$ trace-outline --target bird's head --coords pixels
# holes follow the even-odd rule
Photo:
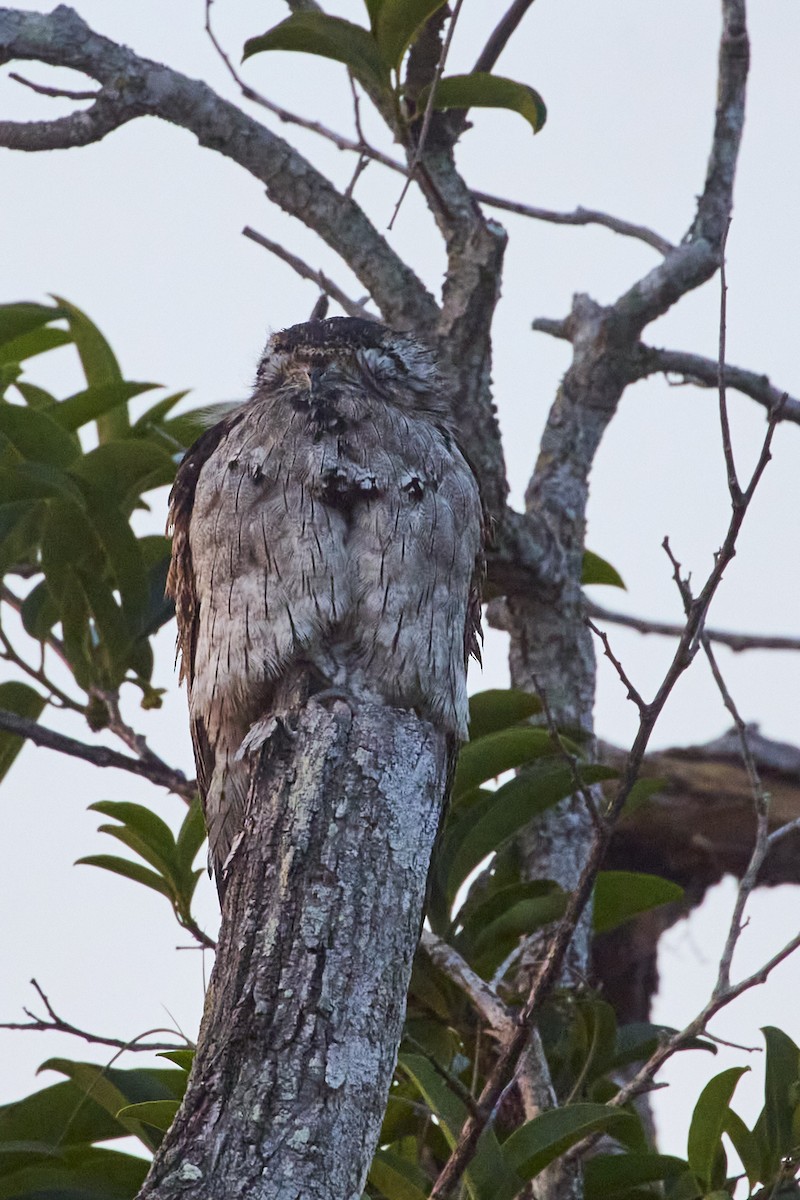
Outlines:
[[[266,387],[272,390],[287,386],[302,386],[303,380],[323,378],[327,381],[367,386],[384,399],[432,411],[443,411],[441,383],[432,350],[413,335],[394,331],[375,321],[346,317],[334,317],[295,325],[275,333],[270,338],[258,366],[256,387]]]

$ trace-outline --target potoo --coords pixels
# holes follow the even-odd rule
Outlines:
[[[181,464],[169,502],[174,538],[168,592],[176,601],[182,677],[187,679],[192,739],[214,870],[221,889],[226,862],[242,826],[251,770],[245,739],[253,727],[268,731],[273,717],[285,716],[298,699],[318,694],[409,709],[453,735],[453,748],[467,733],[466,665],[480,634],[479,568],[482,552],[482,511],[476,479],[453,438],[432,353],[415,339],[364,319],[332,318],[295,326],[272,336],[259,365],[253,398],[199,438]]]

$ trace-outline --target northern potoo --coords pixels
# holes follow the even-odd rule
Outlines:
[[[467,732],[466,664],[480,633],[479,566],[482,550],[482,513],[477,483],[452,434],[432,353],[415,339],[362,319],[334,318],[294,326],[271,337],[259,365],[253,398],[199,438],[182,462],[169,503],[174,539],[168,591],[176,603],[183,678],[187,679],[192,738],[214,869],[221,888],[226,861],[242,825],[250,774],[244,741],[254,726],[268,731],[271,716],[285,715],[303,684],[306,695],[324,693],[411,709],[451,733],[454,746]]]

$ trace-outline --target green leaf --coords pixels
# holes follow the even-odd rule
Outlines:
[[[53,408],[57,402],[55,397],[44,389],[36,385],[20,380],[15,385],[17,390],[22,396],[29,407],[40,410]]]
[[[369,82],[380,91],[389,91],[390,84],[388,68],[384,62],[377,43],[369,31],[343,19],[312,11],[295,13],[262,35],[248,40],[244,47],[243,60],[266,50],[289,50],[305,52],[344,63],[358,76]]]
[[[123,514],[113,505],[95,503],[89,505],[88,512],[98,539],[106,553],[108,565],[119,590],[123,610],[131,633],[141,633],[147,623],[149,599],[149,585],[140,543]]]
[[[188,389],[170,395],[162,399],[148,409],[137,419],[132,427],[132,433],[137,436],[145,436],[152,428],[161,426],[168,413],[188,394]]]
[[[136,834],[143,844],[153,851],[154,855],[164,862],[170,861],[175,856],[176,844],[172,832],[166,823],[149,809],[141,805],[129,802],[99,801],[88,806],[89,810],[98,812],[102,815],[111,817],[126,826]]]
[[[197,855],[206,838],[206,832],[202,809],[199,798],[195,797],[183,821],[176,840],[176,857],[183,871],[190,871]]]
[[[34,410],[26,406],[0,401],[0,431],[25,459],[58,467],[67,467],[79,457],[80,451],[73,438],[47,412]]]
[[[614,1200],[627,1195],[630,1189],[640,1184],[675,1178],[687,1171],[688,1165],[685,1160],[673,1156],[654,1153],[631,1153],[625,1154],[597,1155],[587,1159],[584,1166],[585,1200]]]
[[[636,780],[626,798],[623,811],[626,816],[635,812],[646,803],[651,797],[664,791],[668,784],[667,778],[649,777]]]
[[[33,688],[21,682],[11,681],[0,684],[0,709],[34,721],[38,719],[47,701]],[[0,732],[0,781],[4,778],[22,748],[25,740],[21,737],[5,732]]]
[[[62,298],[55,296],[56,300],[63,309],[67,318],[71,334],[77,348],[87,383],[90,388],[122,382],[123,376],[116,358],[110,346],[100,331],[82,311]],[[101,443],[124,435],[129,428],[127,409],[119,407],[97,418],[98,439]]]
[[[638,914],[663,904],[679,900],[685,894],[680,886],[659,876],[625,871],[607,871],[599,873],[595,887],[593,920],[595,932],[604,933]]]
[[[188,1074],[193,1064],[196,1051],[192,1048],[187,1048],[170,1051],[159,1052],[156,1056],[168,1060],[174,1063]]]
[[[611,564],[590,550],[584,550],[581,581],[583,585],[600,584],[614,586],[626,590],[626,586],[621,576]]]
[[[52,411],[53,418],[67,430],[75,430],[127,404],[130,399],[138,395],[161,386],[155,383],[143,383],[118,380],[87,388],[59,402]]]
[[[167,452],[150,441],[130,438],[117,441],[106,441],[84,456],[73,468],[74,474],[88,483],[106,503],[124,506],[131,503],[140,493],[172,482],[176,468],[174,461]]]
[[[45,463],[20,461],[0,474],[0,504],[25,499],[46,498],[61,496],[69,499],[83,506],[84,500],[81,491],[74,481],[60,468]]]
[[[387,1200],[426,1200],[430,1190],[431,1182],[423,1170],[415,1163],[388,1149],[377,1149],[368,1176],[368,1182],[372,1187],[376,1187]]]
[[[452,1148],[456,1145],[462,1127],[468,1114],[465,1105],[436,1071],[429,1061],[421,1056],[401,1053],[398,1066],[411,1079],[419,1093],[437,1119],[448,1144]],[[521,1188],[521,1180],[509,1166],[494,1133],[490,1128],[484,1132],[464,1177],[467,1191],[472,1200],[513,1200]]]
[[[729,1108],[725,1121],[723,1132],[728,1135],[734,1148],[742,1163],[752,1191],[761,1178],[761,1157],[757,1140],[754,1133],[750,1131],[739,1115]]]
[[[548,731],[540,728],[521,727],[503,730],[468,743],[460,753],[453,786],[453,798],[456,802],[459,797],[508,770],[516,768],[543,756],[554,756],[553,742]],[[562,738],[566,749],[571,753],[578,753],[577,745]]]
[[[60,308],[47,306],[26,302],[21,303],[0,305],[0,344],[5,344],[14,339],[65,315]]]
[[[708,1191],[719,1184],[715,1171],[722,1146],[722,1135],[728,1123],[730,1101],[739,1079],[749,1068],[736,1067],[724,1071],[712,1078],[702,1091],[693,1112],[688,1138],[687,1157],[690,1167]]]
[[[663,1039],[677,1032],[674,1028],[661,1025],[655,1025],[648,1022],[632,1022],[620,1027],[617,1032],[616,1046],[611,1067],[617,1068],[648,1059]],[[694,1038],[689,1041],[684,1048],[705,1050],[713,1054],[717,1054],[717,1049],[713,1042],[699,1038]]]
[[[155,432],[159,437],[173,444],[174,450],[182,452],[189,448],[201,435],[215,424],[240,406],[239,402],[226,401],[200,407],[162,422]]]
[[[636,1121],[631,1114],[602,1105],[585,1103],[570,1105],[546,1111],[514,1132],[503,1144],[503,1158],[524,1179],[532,1179],[558,1157],[588,1134],[597,1131],[611,1131],[624,1125],[630,1125]]]
[[[163,895],[171,902],[172,898],[172,892],[163,878],[158,874],[138,864],[115,856],[102,854],[81,857],[76,861],[76,865],[93,865],[142,884]]]
[[[446,827],[441,849],[441,868],[446,871],[448,897],[452,900],[464,880],[481,861],[530,823],[532,819],[574,792],[575,788],[573,772],[561,757],[547,757],[539,760],[470,808],[459,821],[456,808],[454,818]],[[586,785],[617,776],[617,771],[603,765],[586,763],[580,765],[580,776]],[[489,735],[480,745],[499,735]],[[548,737],[547,744],[553,749]]]
[[[493,921],[480,928],[478,911],[475,915],[475,925],[471,927],[475,934],[471,949],[466,956],[481,976],[488,978],[518,943],[520,938],[560,918],[565,911],[568,895],[552,885],[549,894],[530,898],[522,898],[510,903],[507,909]],[[458,937],[456,948],[460,949],[462,938]],[[523,888],[532,886],[523,884],[516,887]]]
[[[63,345],[71,343],[72,339],[66,331],[59,329],[52,329],[44,327],[28,332],[12,340],[0,345],[0,364],[13,363],[20,363],[32,357]]]
[[[375,37],[383,60],[390,67],[398,71],[406,50],[431,15],[444,5],[445,0],[383,0],[373,22]]]
[[[502,108],[517,112],[527,120],[536,134],[546,121],[546,107],[540,95],[531,87],[509,79],[484,72],[473,72],[469,74],[442,77],[436,86],[433,103],[435,109],[467,109],[478,107]],[[429,88],[425,88],[420,94],[417,103],[418,112],[423,112],[427,105]]]
[[[800,1074],[800,1050],[789,1036],[776,1027],[767,1026],[762,1028],[766,1044],[765,1088],[765,1107],[754,1131],[762,1151],[762,1163],[769,1168],[770,1179],[777,1174],[782,1159],[790,1154],[797,1146],[792,1126],[793,1113],[797,1103],[797,1091]]]
[[[59,618],[58,608],[53,601],[46,583],[42,580],[29,593],[23,602],[20,613],[25,631],[37,641],[44,641]]]
[[[56,1159],[43,1157],[7,1174],[4,1170],[0,1176],[0,1200],[81,1200],[129,1200],[137,1194],[147,1173],[149,1162],[143,1158],[89,1145],[65,1146]]]
[[[128,1097],[120,1090],[111,1073],[94,1064],[76,1062],[59,1058],[52,1058],[42,1064],[38,1071],[55,1070],[71,1079],[84,1094],[116,1118],[120,1109],[126,1104]],[[139,1137],[149,1149],[154,1150],[157,1143],[134,1121],[121,1121],[123,1128]]]
[[[170,1128],[179,1107],[179,1100],[160,1100],[143,1102],[121,1108],[117,1114],[117,1119],[124,1123],[132,1119],[159,1130],[164,1133]]]
[[[542,708],[540,700],[535,696],[515,689],[490,689],[472,695],[469,700],[469,724],[470,740],[474,741],[480,738],[518,724],[533,715],[540,713]]]
[[[24,563],[36,568],[36,548],[39,542],[41,525],[46,511],[46,506],[43,502],[27,501],[21,501],[14,503],[0,503],[0,575],[12,566]]]

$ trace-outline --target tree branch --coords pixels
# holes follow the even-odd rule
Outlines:
[[[0,1029],[12,1031],[58,1032],[77,1037],[90,1044],[107,1046],[123,1051],[146,1052],[150,1053],[185,1049],[192,1044],[184,1040],[180,1042],[143,1042],[142,1038],[158,1033],[172,1032],[165,1029],[151,1029],[133,1039],[126,1041],[122,1039],[101,1036],[82,1029],[63,1019],[55,1011],[48,997],[35,978],[30,983],[36,991],[48,1014],[47,1019],[38,1016],[26,1009],[22,1010],[32,1019],[24,1023],[0,1023]]]
[[[182,772],[166,767],[158,761],[136,759],[102,746],[92,746],[49,729],[35,722],[4,710],[0,710],[0,731],[10,733],[31,741],[35,744],[88,762],[96,766],[121,769],[144,778],[191,801],[196,791],[195,783],[186,779]]]
[[[663,349],[642,345],[639,349],[639,367],[636,378],[645,378],[656,373],[681,376],[687,383],[706,388],[717,388],[719,380],[719,366],[715,360],[687,352]],[[723,374],[724,385],[745,394],[770,411],[782,402],[786,393],[774,386],[767,375],[759,374],[726,363]],[[800,400],[787,397],[781,419],[800,424]]]
[[[423,929],[420,939],[420,945],[435,966],[445,974],[468,998],[485,1023],[499,1035],[510,1033],[514,1023],[513,1015],[504,1002],[496,993],[466,962],[448,943],[428,930]]]
[[[54,121],[24,123],[0,122],[0,144],[20,150],[41,150],[89,144],[136,117],[150,114],[194,133],[200,144],[226,155],[266,185],[268,198],[313,229],[346,261],[379,306],[386,320],[395,327],[425,329],[435,324],[439,308],[420,280],[385,241],[355,202],[340,195],[330,182],[290,145],[202,83],[142,57],[91,30],[74,11],[62,5],[49,15],[0,7],[0,61],[35,60],[80,71],[97,80],[103,86],[92,108]]]
[[[493,31],[476,61],[472,72],[491,72],[506,45],[534,0],[514,0]]]
[[[665,256],[676,249],[673,244],[648,228],[602,212],[579,207],[569,214],[504,199],[479,191],[472,191],[473,197],[480,202],[496,208],[550,223],[563,225],[582,226],[596,224],[607,228],[616,233],[643,241]]]
[[[312,268],[301,259],[273,241],[248,226],[243,229],[243,235],[272,253],[290,266],[300,277],[315,283],[319,288],[333,299],[351,316],[371,320],[379,320],[378,316],[370,312],[365,303],[354,301],[340,288],[322,272]]]
[[[737,653],[752,650],[779,650],[800,651],[800,637],[732,633],[716,629],[706,629],[705,634],[711,642],[726,646]],[[685,626],[675,623],[661,622],[612,611],[592,602],[588,602],[586,608],[587,614],[593,618],[630,628],[644,635],[651,634],[674,637],[680,637]]]

